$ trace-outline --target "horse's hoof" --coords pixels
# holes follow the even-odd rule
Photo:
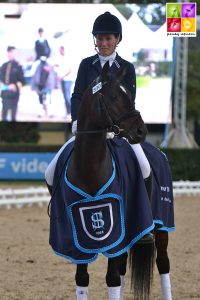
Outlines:
[[[154,234],[150,232],[150,233],[147,234],[142,237],[137,243],[140,244],[147,244],[154,243]]]

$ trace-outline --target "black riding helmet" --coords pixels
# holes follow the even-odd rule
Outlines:
[[[105,12],[105,13],[98,16],[95,21],[93,27],[92,33],[95,37],[98,34],[115,34],[119,35],[120,41],[122,40],[122,27],[121,23],[117,17],[113,15],[109,12]]]

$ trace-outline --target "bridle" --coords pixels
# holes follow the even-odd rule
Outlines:
[[[133,106],[129,111],[129,112],[124,113],[115,120],[111,117],[111,114],[109,109],[104,99],[105,99],[105,95],[101,92],[98,92],[108,83],[107,81],[103,82],[104,83],[99,82],[92,88],[93,94],[97,93],[97,96],[101,102],[105,112],[105,114],[109,124],[107,128],[103,129],[93,130],[80,130],[76,132],[76,135],[84,134],[88,134],[103,133],[113,132],[115,136],[119,136],[121,132],[126,132],[126,135],[128,135],[130,128],[126,130],[120,127],[121,123],[121,122],[125,121],[134,117],[135,121],[134,122],[139,118],[140,118],[140,114]]]

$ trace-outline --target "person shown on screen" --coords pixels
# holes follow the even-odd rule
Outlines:
[[[38,116],[40,118],[44,116],[48,116],[54,117],[52,113],[49,114],[49,108],[52,100],[51,99],[52,92],[56,87],[56,74],[55,69],[54,71],[55,66],[51,60],[49,59],[44,60],[40,58],[40,60],[36,61],[34,66],[35,70],[31,80],[31,86],[32,90],[36,92],[38,96],[39,103]]]
[[[35,41],[35,45],[36,59],[37,60],[41,59],[41,58],[45,60],[45,58],[49,58],[51,53],[51,49],[47,40],[47,39],[44,38],[44,30],[43,28],[39,28],[38,30],[39,38]]]
[[[23,71],[22,67],[16,60],[16,48],[13,46],[8,46],[7,49],[8,61],[3,64],[0,69],[0,86],[2,101],[2,120],[4,121],[8,121],[8,114],[10,110],[11,112],[11,121],[16,121],[17,108],[20,95],[20,91],[21,87],[25,84],[25,80]]]
[[[70,62],[69,61],[69,57],[66,55],[64,46],[60,46],[59,51],[59,55],[57,59],[57,71],[58,79],[60,82],[63,95],[65,101],[66,111],[66,117],[67,121],[71,120],[71,88],[72,82],[70,78],[71,70]]]
[[[36,56],[35,61],[32,67],[32,71],[33,75],[31,81],[32,90],[36,91],[38,95],[39,102],[40,106],[38,112],[38,117],[43,117],[44,115],[48,116],[49,105],[51,101],[51,93],[55,86],[56,79],[56,75],[54,71],[54,65],[53,65],[50,57],[51,53],[51,49],[48,42],[44,37],[44,31],[43,27],[38,29],[39,37],[35,42],[35,48]]]

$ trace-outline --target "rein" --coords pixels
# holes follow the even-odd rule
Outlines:
[[[78,131],[77,130],[76,135],[83,134],[88,134],[99,133],[103,133],[114,132],[115,136],[117,136],[121,133],[120,132],[124,131],[124,129],[121,129],[118,125],[114,124],[110,127],[105,129],[93,130],[84,130]]]

